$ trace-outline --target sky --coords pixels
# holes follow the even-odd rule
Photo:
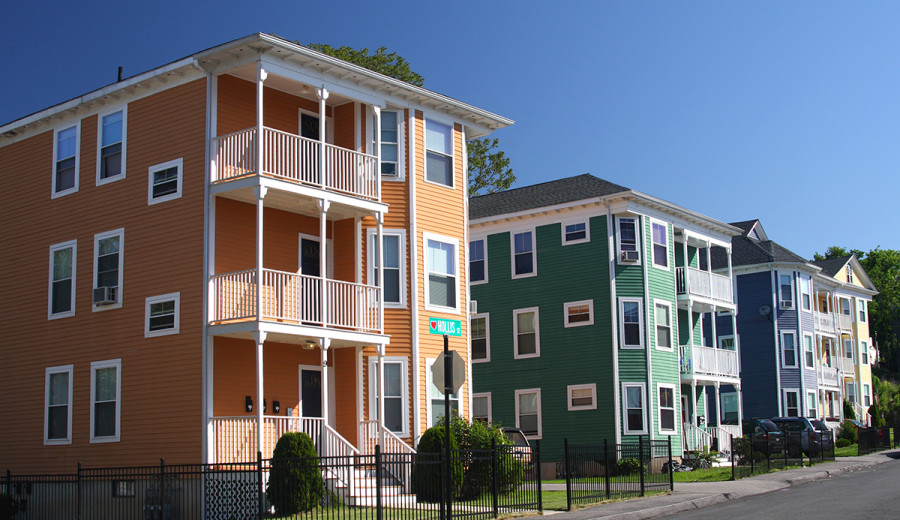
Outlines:
[[[900,249],[900,234],[891,227],[900,220],[900,156],[900,52],[900,3],[808,1],[785,2],[499,1],[408,2],[219,0],[215,2],[38,1],[5,4],[0,22],[0,125],[112,83],[121,65],[127,78],[224,42],[262,31],[302,42],[375,49],[382,45],[406,58],[429,89],[515,120],[514,126],[495,132],[521,186],[587,173],[660,198],[728,223],[759,218],[770,238],[807,259],[833,245],[867,251],[874,248]]]

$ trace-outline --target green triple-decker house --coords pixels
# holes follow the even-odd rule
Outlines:
[[[671,439],[673,456],[680,457],[687,451],[713,448],[728,453],[731,435],[740,436],[740,347],[738,338],[716,335],[716,323],[734,322],[735,304],[731,263],[731,239],[740,229],[658,198],[586,174],[470,199],[469,273],[473,303],[471,316],[472,418],[520,428],[533,443],[541,439],[541,458],[550,473],[563,458],[564,438],[571,443],[624,443]],[[710,265],[728,265],[713,273]]]

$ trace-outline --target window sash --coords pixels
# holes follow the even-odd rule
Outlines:
[[[120,110],[116,112],[102,117],[101,126],[101,136],[99,164],[100,170],[99,175],[100,179],[108,179],[122,174],[122,149],[124,130],[124,112]]]
[[[514,234],[514,275],[522,275],[534,273],[533,242],[533,235],[531,231]]]
[[[621,340],[624,347],[642,347],[641,312],[641,305],[639,301],[621,301],[622,317],[621,315],[623,335]]]
[[[477,282],[486,280],[485,257],[485,239],[480,239],[470,242],[469,278],[470,282]]]
[[[481,317],[473,317],[471,320],[470,331],[472,347],[472,360],[484,360],[488,358],[487,343],[487,318],[483,316]]]
[[[656,321],[656,346],[659,348],[672,349],[672,343],[670,306],[656,303],[654,316]]]
[[[636,224],[636,219],[632,218],[619,218],[619,246],[621,251],[637,251]]]
[[[625,427],[626,433],[640,433],[646,431],[644,419],[645,415],[644,404],[644,391],[643,386],[633,385],[625,385],[625,401],[626,425]]]
[[[431,182],[451,187],[453,186],[453,161],[452,128],[447,125],[426,119],[425,143],[426,151],[426,179]]]
[[[527,356],[537,354],[537,341],[536,312],[534,311],[521,312],[516,314],[516,348],[518,356]]]
[[[660,430],[666,432],[674,432],[676,428],[675,425],[675,393],[674,388],[668,387],[659,387],[659,404],[660,426]]]
[[[657,223],[651,223],[652,232],[653,254],[653,265],[661,267],[668,267],[668,260],[667,231],[668,225]]]
[[[794,391],[785,391],[786,417],[799,417],[799,393]]]
[[[565,241],[568,242],[583,240],[587,240],[587,226],[585,222],[581,222],[565,225]]]
[[[793,280],[792,275],[779,275],[780,284],[781,300],[782,306],[785,308],[793,308]]]
[[[428,304],[441,307],[456,308],[456,273],[455,264],[456,252],[453,244],[433,239],[427,239],[428,271]]]

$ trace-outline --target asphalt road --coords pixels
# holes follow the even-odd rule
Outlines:
[[[680,520],[709,519],[721,520],[756,519],[827,520],[833,519],[844,520],[863,519],[867,520],[900,519],[900,461],[895,460],[853,472],[844,473],[827,479],[741,499],[705,508],[669,516]]]

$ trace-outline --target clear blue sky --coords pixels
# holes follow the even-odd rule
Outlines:
[[[877,246],[900,250],[898,190],[900,163],[900,4],[876,2],[641,2],[581,1],[529,2],[470,1],[440,2],[243,1],[189,2],[103,2],[84,0],[7,2],[0,18],[0,125],[113,82],[120,64],[128,77],[204,49],[255,32],[266,32],[301,41],[374,48],[384,45],[404,56],[425,79],[428,88],[516,120],[516,126],[496,132],[522,186],[587,172],[727,222],[760,217],[770,237],[805,257],[835,244],[866,251]]]

